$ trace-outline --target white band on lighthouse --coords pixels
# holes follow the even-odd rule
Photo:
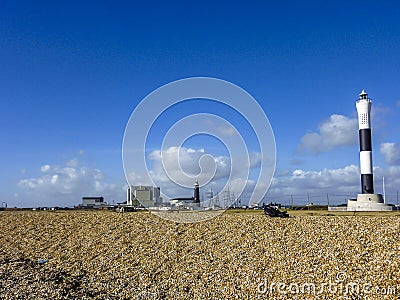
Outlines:
[[[369,112],[362,112],[364,113],[359,113],[358,117],[359,125],[359,129],[369,129],[371,127],[370,124]],[[371,105],[368,103],[363,103],[364,107],[366,105]]]
[[[361,151],[360,154],[360,170],[361,174],[372,174],[372,152],[370,151]]]

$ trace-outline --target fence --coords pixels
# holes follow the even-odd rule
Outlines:
[[[304,194],[282,195],[268,195],[261,200],[259,204],[277,203],[287,207],[294,206],[303,206],[309,204],[325,206],[335,206],[343,204],[347,205],[348,199],[355,199],[357,196],[357,194],[335,194],[331,193],[319,194],[313,194]],[[395,205],[399,205],[399,192],[393,193],[386,193],[385,198],[385,203]],[[248,199],[245,197],[241,197],[236,200],[236,204],[241,203],[248,203]]]

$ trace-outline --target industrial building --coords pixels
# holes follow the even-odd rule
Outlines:
[[[107,202],[104,201],[104,197],[83,197],[82,200],[82,205],[80,206],[87,208],[98,208],[102,206],[106,206],[108,205]]]
[[[160,187],[157,187],[140,185],[138,186],[132,186],[127,189],[127,198],[126,205],[131,206],[137,206],[152,207],[161,205],[162,199],[160,196]]]

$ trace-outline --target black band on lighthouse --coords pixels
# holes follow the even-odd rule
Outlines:
[[[360,150],[361,151],[372,151],[371,133],[371,129],[360,129],[359,132]]]
[[[200,196],[199,185],[197,183],[197,181],[194,189],[194,203],[195,203],[199,204],[200,202]]]
[[[362,193],[365,194],[372,194],[374,193],[373,182],[373,174],[361,174],[361,185]]]

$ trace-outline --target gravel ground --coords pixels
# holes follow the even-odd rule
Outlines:
[[[0,299],[400,299],[400,241],[399,236],[400,218],[393,216],[380,217],[346,216],[300,216],[288,219],[271,219],[259,214],[223,214],[209,221],[191,224],[179,224],[164,220],[146,212],[127,213],[79,211],[31,212],[0,212]]]

